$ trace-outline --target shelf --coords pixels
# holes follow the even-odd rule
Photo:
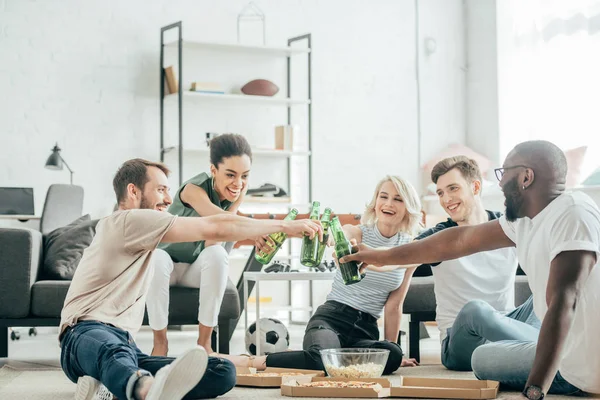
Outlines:
[[[309,156],[311,153],[307,151],[292,151],[271,149],[257,148],[252,148],[252,152],[253,156],[278,157],[282,157],[286,158],[294,156]],[[203,148],[184,148],[183,151],[209,155],[211,150],[207,147]],[[178,150],[178,146],[172,146],[164,148],[165,153]]]
[[[297,105],[306,105],[310,104],[310,100],[295,99],[287,98],[262,96],[238,94],[221,94],[207,93],[188,91],[183,91],[183,98],[202,100],[237,101],[261,104],[282,105],[288,106]],[[178,97],[177,93],[166,95],[165,100],[175,102]]]
[[[2,214],[1,216],[0,214],[0,219],[13,220],[25,221],[30,220],[40,220],[41,218],[40,216],[28,215],[5,214]]]
[[[183,49],[196,50],[202,49],[252,53],[274,56],[289,56],[299,54],[308,54],[311,50],[307,48],[260,46],[244,45],[229,43],[206,42],[183,40],[182,45]],[[178,43],[176,40],[165,44],[165,48],[170,48],[177,49]]]

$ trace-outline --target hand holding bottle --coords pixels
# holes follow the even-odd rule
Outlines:
[[[377,270],[386,265],[379,260],[383,252],[387,251],[387,249],[375,249],[368,246],[363,243],[358,244],[352,244],[352,253],[341,258],[339,262],[343,263],[355,261],[360,265],[361,272],[369,266],[374,267],[373,269]]]
[[[270,237],[269,235],[265,235],[256,239],[255,240],[255,246],[257,250],[258,251],[269,252],[277,246]]]
[[[319,220],[302,219],[304,220],[299,220],[283,221],[284,227],[283,232],[292,237],[302,237],[307,236],[311,239],[318,235],[319,240],[323,240],[323,230]]]

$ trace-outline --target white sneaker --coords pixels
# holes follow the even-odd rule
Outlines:
[[[113,395],[101,382],[90,376],[84,376],[79,378],[77,382],[77,386],[75,394],[75,400],[113,400]]]
[[[156,374],[152,385],[145,400],[180,400],[190,391],[195,387],[202,378],[206,370],[208,361],[208,356],[204,348],[198,346],[185,352],[170,364],[160,369]]]

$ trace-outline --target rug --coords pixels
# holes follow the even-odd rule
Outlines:
[[[0,399],[5,400],[73,400],[75,385],[67,379],[62,370],[50,367],[26,369],[6,365],[0,369]],[[474,379],[472,372],[462,372],[450,371],[439,365],[433,365],[402,369],[401,373],[406,376],[414,376],[448,378]],[[279,394],[279,389],[262,389],[237,387],[219,399],[286,399]],[[498,399],[506,398],[516,392],[500,391]],[[388,377],[393,385],[401,376],[397,373]],[[566,396],[550,396],[546,398],[559,400],[574,399]]]

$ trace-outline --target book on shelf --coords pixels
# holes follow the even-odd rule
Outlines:
[[[167,94],[171,94],[179,92],[178,91],[178,82],[175,76],[175,74],[173,66],[169,66],[165,68],[164,67],[164,72],[168,90]]]
[[[218,94],[225,94],[225,91],[221,85],[217,83],[211,82],[192,82],[191,86],[190,91],[201,93]]]

